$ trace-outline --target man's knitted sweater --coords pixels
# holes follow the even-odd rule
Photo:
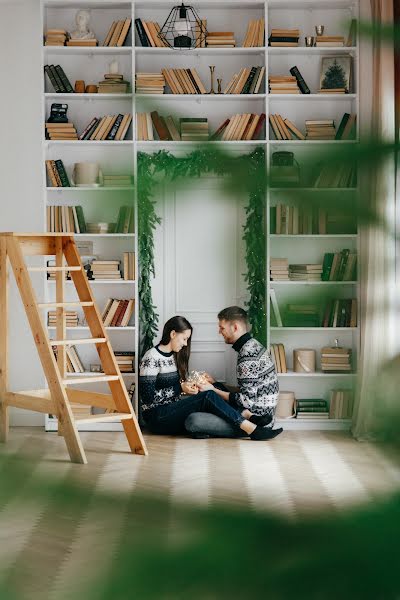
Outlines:
[[[279,388],[278,379],[274,364],[269,353],[261,343],[251,337],[248,332],[242,336],[233,344],[233,348],[238,352],[237,369],[237,379],[240,392],[232,392],[230,395],[230,401],[239,405],[257,415],[264,415],[268,414],[272,417],[270,427],[273,427],[276,407],[278,399]]]

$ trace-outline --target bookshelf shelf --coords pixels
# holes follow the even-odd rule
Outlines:
[[[132,55],[132,48],[127,46],[119,47],[113,47],[91,46],[87,47],[55,46],[43,46],[43,53],[47,59],[47,55],[57,56],[82,55],[92,56],[113,55]]]
[[[338,146],[345,145],[353,145],[358,143],[358,140],[277,140],[271,139],[270,144],[274,146],[283,146],[281,145],[289,146],[287,145],[294,146],[317,146],[321,145],[326,146],[330,146],[333,144]]]
[[[260,94],[155,94],[136,94],[136,99],[159,100],[192,100],[197,102],[201,101],[215,101],[220,102],[224,100],[233,101],[237,100],[246,101],[254,101],[266,98],[266,94],[262,93]]]
[[[344,377],[349,378],[353,378],[358,375],[355,373],[327,373],[319,371],[314,372],[310,373],[299,373],[291,371],[286,372],[288,373],[277,373],[278,377],[291,378],[342,378]]]
[[[120,191],[132,192],[134,189],[134,187],[117,187],[111,186],[103,187],[105,186],[95,187],[91,187],[77,186],[75,187],[46,187],[46,191],[51,193],[52,192],[62,193],[65,192],[69,193],[73,192],[78,193],[91,191],[89,192],[115,191],[122,192]]]
[[[83,377],[81,376],[89,377],[93,376],[94,377],[99,375],[99,373],[95,372],[87,371],[83,371],[85,372],[80,372],[72,373],[68,372],[67,374],[67,378],[71,377]],[[136,373],[132,372],[121,372],[122,377],[134,377]]]
[[[54,145],[55,146],[70,146],[83,147],[106,146],[110,146],[110,145],[114,147],[119,146],[132,146],[134,141],[130,140],[114,141],[108,140],[95,141],[89,140],[44,140],[44,144],[49,147]]]
[[[358,327],[279,327],[271,326],[269,331],[276,332],[284,331],[299,332],[321,332],[325,333],[334,332],[341,332],[358,331]]]
[[[324,102],[339,101],[344,101],[355,100],[358,96],[355,94],[336,94],[313,93],[309,94],[268,94],[268,97],[271,103],[275,100],[293,101],[297,102],[306,101],[320,101]]]
[[[129,93],[125,94],[120,94],[86,93],[45,93],[44,95],[45,99],[53,100],[55,101],[58,99],[79,100],[91,100],[108,101],[111,99],[122,99],[132,101],[133,95]]]
[[[297,235],[291,234],[270,234],[269,238],[274,239],[286,238],[291,239],[295,238],[298,239],[318,239],[331,238],[338,239],[342,238],[347,239],[357,239],[358,236],[355,234],[295,234]]]
[[[130,332],[135,331],[136,328],[133,326],[127,326],[125,327],[106,327],[104,328],[108,331],[125,331]],[[75,327],[67,327],[65,328],[69,331],[89,331],[89,327],[85,326],[79,326]],[[48,330],[54,330],[57,328],[52,326],[47,326]]]
[[[332,47],[311,47],[299,46],[297,47],[268,47],[268,54],[274,55],[289,54],[298,55],[307,54],[311,55],[328,54],[348,54],[350,53],[354,55],[358,54],[358,47],[348,47],[344,46]]]
[[[124,280],[120,279],[122,280],[89,280],[90,285],[106,285],[110,286],[111,285],[115,286],[124,285],[132,285],[136,283],[135,280]],[[70,280],[67,280],[66,279],[65,284],[71,284],[74,283]],[[47,283],[52,284],[56,283],[55,282],[54,280],[48,280]]]
[[[278,285],[292,285],[296,286],[311,285],[327,286],[334,285],[338,286],[345,285],[357,285],[358,281],[300,281],[274,280],[270,282],[271,287]]]

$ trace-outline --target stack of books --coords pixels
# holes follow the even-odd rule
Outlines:
[[[236,46],[236,42],[234,36],[234,32],[227,31],[229,32],[207,32],[206,41],[206,46],[213,48],[231,48]]]
[[[52,123],[45,122],[45,135],[46,139],[51,140],[78,140],[78,135],[76,129],[73,123],[69,122],[65,123],[61,123],[51,122]]]
[[[113,22],[108,32],[102,47],[110,47],[123,46],[126,40],[129,31],[131,26],[131,18],[128,18],[116,21]]]
[[[269,94],[299,94],[301,93],[297,83],[297,80],[295,76],[283,75],[269,75]]]
[[[297,419],[306,419],[313,418],[311,419],[329,418],[329,414],[328,405],[327,401],[323,399],[298,399],[296,402],[296,411]]]
[[[272,29],[271,34],[269,38],[269,45],[273,47],[288,46],[293,47],[298,46],[298,42],[300,34],[300,29]]]
[[[60,29],[48,29],[45,34],[45,46],[64,46],[68,38],[68,34],[66,30]]]
[[[327,372],[346,371],[351,372],[351,349],[347,348],[339,347],[323,347],[321,350],[321,367],[322,371]]]
[[[98,41],[95,37],[90,39],[70,39],[66,41],[66,46],[78,47],[82,46],[83,47],[89,47],[96,46],[98,45]]]
[[[47,185],[51,187],[70,187],[70,184],[68,176],[62,160],[59,159],[55,160],[46,160],[45,162],[47,174]]]
[[[253,66],[251,67],[243,68],[237,73],[233,75],[233,76],[224,90],[223,94],[256,94],[260,91],[260,87],[265,73],[265,67],[257,66]]]
[[[60,65],[45,65],[44,70],[48,77],[56,93],[74,93],[74,90],[71,84],[64,71]]]
[[[324,327],[357,327],[357,300],[353,298],[354,299],[337,299],[328,301],[324,313],[322,325]]]
[[[168,45],[160,35],[160,27],[158,23],[150,21],[145,21],[139,18],[135,18],[135,23],[136,29],[142,46],[147,47],[167,47]]]
[[[87,225],[87,233],[92,234],[101,234],[114,233],[115,227],[115,223],[101,222],[89,222],[85,225]]]
[[[320,36],[316,36],[316,39],[315,46],[324,47],[335,47],[344,46],[344,36],[336,36],[322,35]]]
[[[322,264],[289,264],[289,279],[295,281],[321,281],[322,269]]]
[[[122,275],[120,269],[120,260],[100,260],[96,259],[91,262],[92,279],[97,280],[115,280],[122,279]]]
[[[180,118],[180,133],[182,141],[208,141],[209,137],[209,126],[207,118],[197,117],[199,118]]]
[[[320,327],[320,309],[318,305],[298,304],[287,304],[284,316],[284,326],[289,327]]]
[[[289,119],[285,119],[279,114],[269,114],[269,121],[275,136],[275,139],[280,140],[302,139],[304,141],[305,137],[302,133]]]
[[[317,120],[305,120],[306,134],[306,139],[317,140],[334,140],[336,137],[336,131],[333,119],[321,119]]]
[[[46,210],[47,216],[47,231],[57,233],[86,233],[87,229],[84,217],[82,206],[64,206],[47,206]]]
[[[135,252],[123,252],[123,276],[124,280],[128,280],[131,281],[135,280]]]
[[[98,85],[98,94],[105,93],[129,93],[129,82],[124,80],[122,74],[104,74],[104,80],[100,81]]]
[[[329,418],[334,419],[351,419],[353,412],[354,396],[351,390],[331,390],[330,393]]]
[[[245,37],[243,43],[243,47],[260,47],[264,46],[265,40],[265,22],[264,18],[254,20],[250,20]]]
[[[77,327],[79,322],[78,317],[77,311],[65,311],[66,319],[66,327]],[[48,327],[55,327],[57,324],[57,311],[48,311]]]
[[[123,299],[125,300],[109,298],[106,303],[101,316],[104,326],[109,327],[123,327],[128,326],[129,321],[133,313],[135,301],[134,299]]]
[[[251,113],[244,114],[237,114],[225,120],[218,128],[214,134],[209,138],[213,141],[221,140],[226,141],[233,141],[257,139],[258,134],[263,133],[263,126],[265,119],[265,112],[259,115]]]
[[[79,137],[80,140],[114,141],[122,140],[126,138],[132,119],[132,115],[128,113],[124,114],[121,113],[117,115],[107,115],[103,117],[94,117],[84,129],[84,130]]]
[[[270,349],[271,356],[274,363],[275,367],[277,373],[287,373],[287,365],[286,360],[285,349],[283,344],[279,343],[280,344],[271,344]]]
[[[352,252],[348,249],[344,249],[340,252],[332,253],[325,253],[323,261],[322,281],[354,281],[356,274],[357,254]]]
[[[343,94],[347,93],[347,92],[346,88],[321,88],[318,93],[333,94]]]
[[[175,94],[206,94],[207,92],[205,87],[196,69],[192,67],[190,68],[180,68],[168,69],[164,68],[160,71],[169,89],[170,93]]]
[[[136,74],[136,93],[141,94],[163,94],[165,85],[165,79],[162,73],[154,73],[140,72]]]
[[[122,374],[123,373],[133,373],[135,369],[134,370],[135,351],[114,351],[115,358],[118,366]]]
[[[131,187],[133,184],[133,176],[124,174],[103,174],[102,183],[104,187]]]
[[[270,280],[274,281],[279,280],[289,280],[289,267],[287,258],[270,258]]]

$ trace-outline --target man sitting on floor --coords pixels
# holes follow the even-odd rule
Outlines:
[[[211,389],[234,407],[240,410],[243,416],[255,424],[270,428],[274,426],[274,420],[279,390],[278,380],[274,364],[268,352],[261,343],[254,339],[248,331],[248,323],[247,314],[241,307],[234,306],[223,309],[218,315],[219,323],[219,332],[227,344],[231,344],[238,354],[237,367],[237,380],[240,391],[230,391],[222,384],[215,382],[210,376],[208,384],[199,384],[200,392]],[[240,437],[242,433],[215,415],[200,413],[191,414],[186,420],[185,427],[194,437]]]

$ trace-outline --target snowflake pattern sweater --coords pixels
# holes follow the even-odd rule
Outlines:
[[[276,407],[278,399],[279,388],[278,379],[274,364],[269,353],[261,343],[251,337],[248,332],[242,336],[233,344],[233,348],[238,352],[237,371],[237,380],[240,391],[230,393],[230,401],[236,403],[257,415],[264,415],[269,414],[272,420],[269,427],[273,427]]]
[[[143,414],[146,416],[146,412],[161,405],[170,404],[178,400],[181,393],[180,379],[174,357],[173,352],[167,353],[163,352],[156,346],[147,351],[143,357],[140,365],[139,380],[139,388]]]

